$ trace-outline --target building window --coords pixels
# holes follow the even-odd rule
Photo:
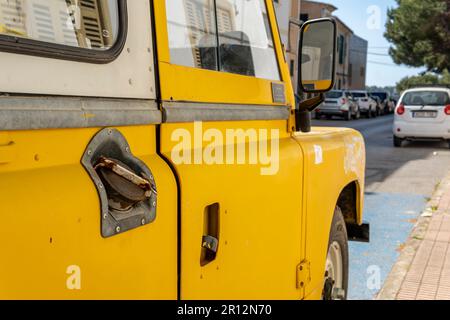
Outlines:
[[[214,70],[272,80],[279,80],[280,78],[271,30],[264,0],[166,0],[166,5],[171,63],[191,67]]]
[[[0,35],[9,36],[20,39],[33,40],[52,44],[99,51],[105,51],[113,47],[118,38],[119,30],[119,9],[117,0],[94,0],[88,1],[66,0],[0,0]]]
[[[346,48],[345,38],[343,35],[339,35],[338,40],[337,50],[338,54],[338,60],[339,64],[344,64],[345,56],[346,56],[345,52]]]
[[[299,17],[300,21],[307,22],[309,19],[309,14],[307,14],[302,13]]]

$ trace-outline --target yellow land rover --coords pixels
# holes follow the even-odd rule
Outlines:
[[[348,239],[368,240],[368,229],[362,222],[365,158],[364,140],[359,133],[348,129],[310,128],[309,114],[323,99],[323,93],[333,88],[336,25],[331,18],[305,22],[301,28],[300,84],[306,98],[296,103],[271,0],[0,0],[0,222],[0,299],[345,299],[348,280]]]

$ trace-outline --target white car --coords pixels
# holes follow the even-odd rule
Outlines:
[[[325,94],[325,99],[323,103],[315,110],[315,115],[316,119],[321,119],[322,115],[325,115],[329,120],[333,116],[341,117],[348,121],[352,119],[358,120],[360,117],[360,111],[357,103],[349,92],[340,90],[335,90],[329,92]]]
[[[450,149],[450,88],[440,87],[422,87],[405,91],[401,97],[396,108],[393,132],[394,134],[394,147],[401,147],[404,140],[426,140],[433,139],[448,141]]]
[[[378,108],[378,103],[371,97],[367,91],[350,91],[351,94],[357,102],[359,106],[360,110],[361,113],[366,115],[368,119],[369,118],[374,117],[380,115],[380,111]]]

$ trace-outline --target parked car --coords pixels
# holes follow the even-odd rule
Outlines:
[[[377,105],[377,101],[370,97],[369,93],[366,91],[350,91],[351,95],[353,96],[357,103],[358,103],[361,114],[365,114],[367,118],[375,117],[381,113],[378,112],[380,112],[379,108]]]
[[[380,98],[381,104],[381,110],[383,114],[389,114],[394,112],[396,104],[390,93],[387,91],[378,91],[374,92],[371,92],[371,96]]]
[[[325,94],[325,100],[323,104],[317,109],[315,115],[316,119],[320,119],[324,115],[329,119],[333,116],[338,116],[343,118],[349,122],[352,118],[359,119],[361,114],[359,107],[357,103],[354,99],[350,92],[341,90],[334,90],[336,91],[331,91]]]
[[[444,140],[448,142],[450,149],[450,88],[438,87],[432,87],[428,88],[425,87],[406,90],[403,94],[396,108],[393,132],[394,134],[393,142],[395,147],[401,147],[404,140],[427,140],[431,139]]]
[[[369,97],[375,101],[376,103],[376,112],[375,116],[379,116],[383,115],[384,104],[380,98],[376,96],[369,94]]]

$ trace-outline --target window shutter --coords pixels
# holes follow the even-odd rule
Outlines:
[[[4,33],[14,35],[19,35],[26,36],[26,27],[25,16],[23,10],[24,0],[0,0],[0,28]]]

